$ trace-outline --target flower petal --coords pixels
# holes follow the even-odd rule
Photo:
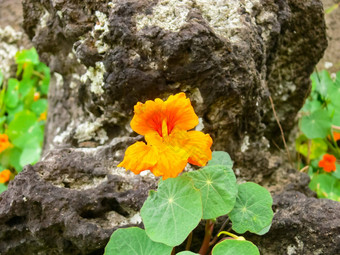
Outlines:
[[[123,167],[127,170],[129,170],[136,174],[138,174],[142,171],[146,170],[150,170],[157,162],[158,157],[158,153],[156,147],[147,145],[143,142],[136,142],[136,143],[128,147],[128,148],[125,153],[124,160],[117,166],[119,167]]]
[[[200,166],[205,166],[208,161],[211,160],[212,156],[212,152],[210,148],[212,144],[212,139],[209,134],[204,134],[203,132],[197,131],[191,131],[186,133],[188,133],[188,139],[185,145],[185,148],[189,154],[189,163]]]
[[[162,133],[162,122],[164,118],[164,101],[158,98],[154,100],[156,101],[148,100],[144,104],[139,102],[134,106],[134,116],[130,124],[132,129],[140,135],[144,135],[151,132],[157,132],[161,137]]]
[[[195,127],[199,122],[198,117],[195,113],[190,101],[190,99],[186,98],[186,94],[182,92],[175,95],[171,95],[165,102],[165,115],[167,119],[168,127],[168,131],[170,134],[175,127],[184,130],[189,130]]]
[[[183,171],[187,163],[187,161],[188,155],[186,151],[179,147],[170,146],[166,145],[163,145],[160,149],[159,147],[158,161],[156,165],[150,169],[152,173],[156,176],[162,176],[164,180],[168,178],[173,178]]]

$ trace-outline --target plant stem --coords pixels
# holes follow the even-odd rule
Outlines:
[[[213,239],[209,244],[209,246],[211,246],[215,244],[218,239],[218,233],[222,231],[229,222],[229,218],[227,218],[224,222],[216,235]]]
[[[175,246],[172,250],[171,255],[175,255],[176,251],[175,253]]]
[[[186,245],[185,250],[189,251],[190,249],[190,248],[192,241],[193,236],[193,232],[191,232],[188,237]]]
[[[202,245],[199,251],[199,254],[202,255],[206,255],[209,250],[209,245],[212,233],[212,232],[214,225],[211,220],[207,220],[206,222],[205,229],[205,234],[204,239],[202,243]]]

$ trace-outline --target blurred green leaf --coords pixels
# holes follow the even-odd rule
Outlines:
[[[4,80],[4,76],[0,68],[0,89],[1,87],[1,86]]]
[[[331,119],[326,110],[321,110],[321,109],[312,113],[311,115],[302,117],[299,123],[301,131],[310,139],[319,138],[324,138],[329,134],[331,127],[332,124]]]
[[[43,74],[44,78],[40,81],[40,88],[42,95],[46,95],[48,94],[50,79],[50,69],[43,63],[41,61],[37,67],[37,71]]]
[[[314,159],[319,157],[323,154],[327,152],[328,148],[328,147],[324,139],[318,138],[311,140],[310,140],[304,135],[300,135],[296,140],[296,150],[304,156],[307,157],[309,152],[309,159]],[[310,148],[308,152],[308,149],[308,141],[310,141]]]
[[[27,95],[33,87],[35,84],[36,80],[30,79],[24,79],[20,81],[19,88],[19,93],[21,94],[22,98],[26,97]]]
[[[8,87],[6,93],[5,99],[5,103],[8,108],[15,108],[17,105],[19,101],[19,81],[15,79],[9,79],[8,82]]]
[[[340,181],[336,178],[333,176],[326,174],[320,174],[318,175],[314,175],[309,185],[310,189],[311,189],[316,192],[319,198],[326,198],[340,202]]]
[[[15,168],[18,173],[22,171],[22,166],[20,164],[20,159],[22,151],[22,150],[16,147],[15,147],[11,149],[9,153],[9,164]]]
[[[37,53],[35,48],[30,48],[32,49],[24,50],[20,51],[16,53],[15,58],[16,63],[18,64],[31,63],[35,65],[39,64],[39,57]]]
[[[16,114],[13,120],[8,127],[7,133],[10,139],[14,145],[24,150],[26,147],[34,147],[38,144],[41,144],[43,140],[43,133],[39,125],[38,120],[35,114],[27,110],[25,110],[17,114]]]
[[[331,174],[335,177],[335,178],[340,179],[340,164],[337,164],[336,162],[336,171]]]
[[[46,99],[40,99],[37,101],[32,103],[31,108],[31,110],[37,114],[37,116],[41,116],[39,115],[47,110],[47,107],[48,103]]]
[[[327,97],[327,93],[328,87],[332,85],[333,83],[333,82],[329,74],[326,70],[324,70],[318,73],[314,72],[311,76],[312,82],[312,89],[318,92],[325,98]]]
[[[20,158],[20,165],[23,167],[28,164],[34,164],[39,161],[41,153],[41,146],[38,144],[37,143],[35,147],[27,147],[23,150],[21,155]]]

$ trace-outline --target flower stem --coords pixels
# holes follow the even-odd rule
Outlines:
[[[186,245],[185,250],[189,251],[191,246],[193,236],[193,232],[191,232],[188,237]]]
[[[205,228],[205,232],[204,241],[203,239],[202,245],[199,251],[199,254],[202,255],[206,255],[209,250],[209,245],[213,229],[214,225],[214,224],[211,220],[207,220],[206,223]]]
[[[223,234],[227,235],[235,239],[236,240],[244,240],[246,239],[242,236],[238,236],[229,232],[225,231],[223,231],[219,233],[218,234],[219,237],[222,233]]]
[[[227,218],[222,225],[218,232],[219,234],[222,230],[223,232],[223,230],[229,222],[229,218]],[[211,246],[215,244],[218,239],[218,235],[217,234],[209,244],[209,246]]]

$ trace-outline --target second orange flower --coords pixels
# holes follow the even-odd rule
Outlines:
[[[211,136],[199,131],[188,131],[196,126],[199,122],[190,101],[183,92],[175,95],[171,95],[166,101],[157,98],[153,101],[149,100],[144,103],[138,102],[133,109],[135,114],[130,124],[132,129],[139,134],[145,136],[146,143],[142,142],[137,142],[131,146],[126,150],[124,160],[118,165],[137,174],[145,170],[149,170],[156,176],[161,176],[165,179],[175,177],[183,171],[188,162],[195,165],[204,166],[211,159],[212,153],[210,148],[212,144]]]

